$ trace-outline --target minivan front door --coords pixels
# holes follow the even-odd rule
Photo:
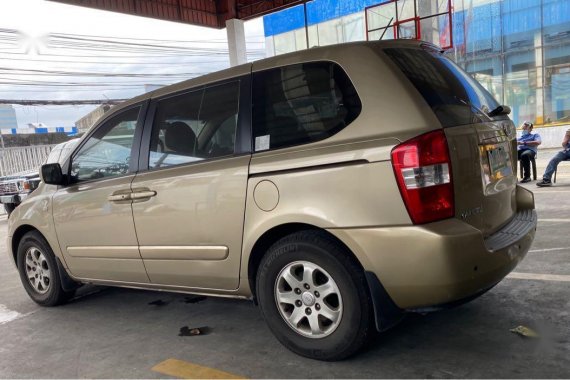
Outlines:
[[[181,94],[160,99],[151,106],[151,110],[155,108],[153,121],[145,126],[140,166],[146,165],[149,169],[136,175],[132,185],[133,194],[143,194],[133,201],[133,214],[142,257],[151,283],[189,288],[232,290],[238,288],[247,181],[250,156],[247,152],[240,152],[239,126],[242,115],[237,109],[247,105],[239,103],[240,92],[244,85],[243,80],[236,79],[219,84],[203,87]]]
[[[143,106],[134,106],[112,117],[98,126],[71,157],[69,172],[73,184],[59,189],[52,198],[54,222],[60,246],[71,274],[77,278],[142,283],[148,283],[148,278],[138,250],[138,244],[133,222],[130,196],[134,170],[133,162],[138,163],[138,147],[142,125]]]

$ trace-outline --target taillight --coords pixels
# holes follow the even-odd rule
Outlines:
[[[400,191],[408,212],[414,224],[421,224],[449,218],[454,216],[454,196],[451,172],[451,165],[447,141],[443,130],[437,130],[419,136],[404,142],[394,148],[391,153],[393,166]]]

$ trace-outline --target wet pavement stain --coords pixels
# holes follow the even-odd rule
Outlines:
[[[164,306],[169,304],[169,302],[166,302],[160,299],[148,303],[148,305],[157,306],[157,307]]]
[[[205,296],[187,296],[180,302],[187,303],[198,303],[207,299],[207,297]]]

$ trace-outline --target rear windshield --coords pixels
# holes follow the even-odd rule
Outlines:
[[[420,49],[404,48],[384,49],[384,51],[413,84],[429,105],[444,127],[449,127],[491,120],[486,114],[500,105],[487,90],[449,59],[437,52]],[[507,116],[498,116],[503,119]]]

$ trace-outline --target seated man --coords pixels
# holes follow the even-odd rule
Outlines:
[[[570,160],[570,129],[568,129],[565,134],[562,143],[563,150],[557,153],[550,161],[543,175],[542,181],[538,182],[536,186],[543,187],[552,186],[551,179],[552,175],[561,161]]]
[[[522,136],[517,139],[518,145],[518,158],[521,162],[523,167],[523,176],[522,183],[526,183],[531,181],[530,174],[530,164],[531,158],[535,158],[537,153],[537,148],[541,143],[541,139],[540,135],[536,133],[534,134],[531,133],[533,128],[533,122],[525,121],[522,126]]]

